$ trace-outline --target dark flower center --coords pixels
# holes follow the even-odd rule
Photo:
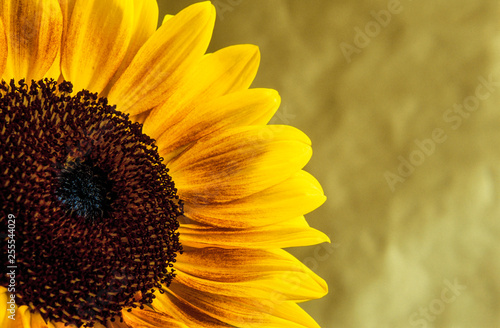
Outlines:
[[[112,186],[109,180],[103,172],[95,165],[77,160],[75,161],[69,161],[61,171],[59,177],[59,187],[57,190],[58,199],[69,209],[75,212],[77,215],[93,221],[108,215],[114,197],[111,196],[112,192]]]
[[[120,317],[122,308],[141,307],[152,303],[155,291],[163,292],[175,275],[173,267],[177,253],[181,251],[177,230],[179,225],[177,219],[182,213],[182,203],[179,199],[174,185],[152,139],[142,133],[142,126],[129,120],[127,116],[108,104],[107,100],[85,90],[72,95],[72,85],[68,81],[57,84],[54,80],[33,81],[28,85],[23,80],[0,83],[0,182],[1,224],[2,232],[9,231],[8,237],[2,236],[2,248],[6,255],[15,243],[15,258],[2,259],[6,267],[12,267],[15,272],[15,300],[17,305],[27,305],[31,311],[39,311],[46,320],[60,321],[69,324],[90,326]],[[0,285],[10,287],[12,275],[1,274]],[[15,218],[15,228],[8,226],[8,218]]]

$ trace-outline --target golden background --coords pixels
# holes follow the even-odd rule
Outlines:
[[[254,86],[278,89],[282,97],[282,107],[272,123],[293,125],[307,133],[313,141],[314,156],[306,168],[322,183],[328,200],[321,208],[306,216],[310,224],[328,234],[333,244],[291,250],[295,255],[328,281],[330,293],[322,299],[305,303],[303,307],[325,328],[334,327],[500,327],[500,234],[498,193],[500,189],[500,2],[494,1],[366,0],[362,1],[244,0],[215,0],[218,14],[210,52],[232,44],[251,43],[259,46],[262,54],[261,66]],[[159,0],[161,13],[175,13],[194,1]]]

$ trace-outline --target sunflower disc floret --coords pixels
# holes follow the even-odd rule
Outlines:
[[[120,316],[123,308],[143,307],[153,302],[155,290],[163,291],[161,286],[168,286],[174,275],[173,265],[177,254],[181,249],[177,230],[179,226],[177,219],[182,213],[182,203],[179,199],[174,185],[152,139],[141,132],[142,126],[129,120],[127,115],[119,112],[104,99],[86,90],[73,94],[71,83],[44,79],[27,83],[23,80],[0,83],[0,159],[2,163],[2,173],[0,177],[0,196],[3,231],[7,231],[5,219],[10,214],[15,216],[17,253],[16,254],[16,305],[28,305],[32,311],[39,311],[46,320],[62,321],[69,324],[93,326],[96,321],[102,323]],[[8,276],[1,275],[1,286],[8,286]]]

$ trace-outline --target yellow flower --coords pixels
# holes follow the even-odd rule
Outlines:
[[[174,16],[167,16],[157,31],[158,8],[155,0],[4,0],[0,6],[0,101],[1,219],[6,251],[2,260],[9,272],[0,277],[0,327],[57,327],[70,326],[121,327],[318,327],[296,303],[322,297],[328,292],[326,283],[282,248],[329,242],[327,235],[309,227],[303,216],[326,201],[320,184],[302,169],[312,154],[309,138],[291,126],[267,125],[281,102],[276,90],[249,88],[257,71],[260,55],[257,47],[250,45],[233,46],[205,55],[215,20],[215,10],[209,1],[192,5]]]

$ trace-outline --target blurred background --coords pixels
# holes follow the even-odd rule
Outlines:
[[[322,207],[306,216],[310,225],[327,233],[333,243],[290,250],[329,283],[330,293],[322,299],[302,304],[322,327],[454,327],[500,327],[500,201],[500,3],[496,1],[365,0],[351,1],[332,0],[314,1],[288,0],[214,0],[218,13],[210,52],[232,44],[251,43],[260,46],[262,57],[260,70],[253,86],[277,89],[282,97],[282,106],[272,123],[294,125],[309,135],[313,143],[314,154],[306,169],[321,182],[328,200]],[[195,1],[179,0],[158,0],[162,14],[174,14]]]

